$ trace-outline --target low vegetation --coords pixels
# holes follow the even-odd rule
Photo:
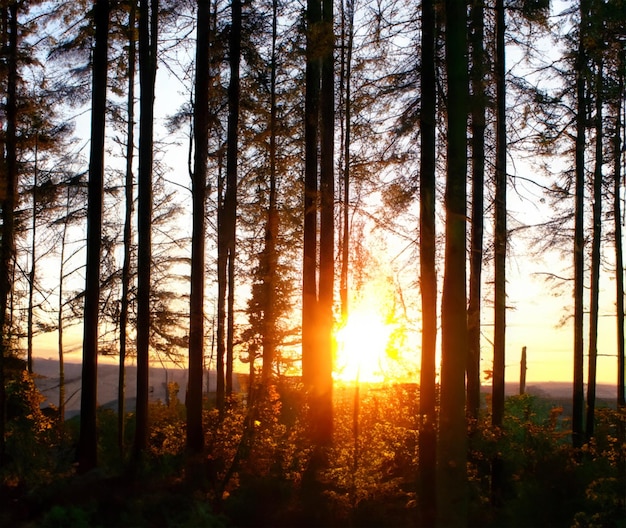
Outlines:
[[[294,381],[285,380],[252,401],[241,398],[232,401],[222,419],[208,401],[204,413],[206,436],[202,463],[194,467],[185,454],[185,409],[172,386],[168,403],[152,403],[150,444],[147,459],[138,473],[129,474],[130,447],[121,456],[117,442],[117,419],[112,410],[100,409],[99,469],[79,476],[74,462],[78,431],[77,418],[58,425],[54,413],[40,411],[41,398],[31,378],[26,373],[9,383],[8,462],[2,473],[0,520],[1,526],[75,527],[164,526],[192,527],[369,526],[415,526],[417,513],[416,476],[419,470],[418,417],[419,388],[413,385],[369,386],[338,386],[335,390],[335,430],[333,446],[327,452],[327,466],[315,480],[317,488],[313,490],[306,474],[312,453],[305,432],[301,389]],[[605,407],[598,412],[595,438],[578,450],[571,447],[569,418],[546,398],[526,395],[507,398],[504,429],[494,432],[487,412],[471,427],[469,462],[470,511],[469,526],[625,527],[625,445],[626,413]],[[505,466],[505,485],[500,497],[491,496],[492,462],[498,456]],[[133,415],[128,414],[128,441],[132,438]]]

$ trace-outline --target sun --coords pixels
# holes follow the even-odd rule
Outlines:
[[[346,323],[339,328],[335,334],[336,343],[335,378],[345,382],[379,382],[385,379],[387,352],[394,326],[386,323],[379,313],[373,308],[368,309],[360,308],[350,314]]]

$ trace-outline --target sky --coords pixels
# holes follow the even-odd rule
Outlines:
[[[563,318],[574,310],[570,286],[556,290],[546,282],[545,272],[551,272],[567,277],[571,276],[571,255],[562,255],[555,250],[541,257],[535,256],[524,236],[513,236],[508,256],[507,287],[506,382],[519,382],[519,364],[522,347],[527,347],[528,361],[527,384],[545,381],[572,381],[573,330],[571,317],[562,323]],[[617,377],[614,283],[603,274],[603,290],[600,294],[601,310],[599,337],[598,383],[615,384]],[[527,223],[539,222],[552,212],[547,205],[538,205],[536,189],[531,186],[516,186],[516,193],[509,191],[510,215]],[[157,76],[158,84],[156,106],[157,124],[163,125],[166,119],[188,96],[178,80],[168,77],[167,69],[161,67]],[[187,169],[186,141],[182,134],[177,138],[168,138],[181,141],[179,149],[171,149],[162,161],[171,168],[171,179],[180,185],[177,189],[180,199],[188,202],[190,195],[183,187],[190,187]],[[491,332],[492,309],[487,296],[483,309],[483,325],[482,370],[491,369]],[[55,334],[38,338],[38,357],[56,357]],[[76,326],[68,337],[68,346],[76,349],[68,357],[68,361],[80,361],[82,330]],[[514,181],[516,173],[527,174],[530,169],[519,160],[515,160],[508,165]],[[418,335],[414,334],[407,354],[414,358],[418,347]],[[587,324],[585,330],[585,354],[588,346]],[[82,120],[88,125],[88,116],[82,116]],[[587,368],[587,359],[585,355],[585,372]],[[385,274],[390,270],[379,270]]]

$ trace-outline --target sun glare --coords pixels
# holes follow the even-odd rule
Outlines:
[[[392,327],[386,323],[374,310],[369,311],[357,310],[350,315],[347,322],[336,332],[337,352],[335,367],[335,378],[346,382],[355,381],[375,382],[384,380],[386,352],[392,331]]]

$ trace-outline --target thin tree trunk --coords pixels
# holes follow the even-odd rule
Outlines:
[[[226,185],[224,203],[226,215],[227,258],[228,276],[227,280],[228,288],[226,362],[226,373],[225,390],[227,398],[231,395],[233,387],[234,311],[235,278],[236,240],[236,223],[238,170],[237,166],[238,152],[240,89],[240,65],[242,18],[242,5],[241,0],[233,0],[231,4],[230,67],[230,79],[228,91],[229,111],[228,119],[227,144]]]
[[[505,40],[505,17],[503,0],[496,0],[496,141],[495,204],[494,251],[495,256],[494,327],[494,348],[492,414],[492,424],[496,427],[502,427],[504,411],[505,346],[506,316],[506,252],[507,246],[506,205],[506,156],[507,152],[506,135]]]
[[[480,405],[480,368],[481,320],[481,301],[484,217],[485,140],[485,109],[486,105],[485,86],[484,21],[484,0],[473,0],[471,8],[471,53],[472,57],[471,80],[472,87],[471,110],[471,118],[472,188],[469,296],[468,311],[468,339],[469,353],[467,367],[467,407],[468,417],[472,420],[478,420]]]
[[[601,253],[602,221],[602,173],[603,159],[602,106],[602,63],[599,59],[596,75],[596,112],[595,129],[596,137],[594,178],[593,185],[593,222],[591,260],[590,302],[588,372],[586,420],[586,438],[588,442],[594,434],[596,387],[598,322]]]
[[[622,213],[620,193],[622,176],[622,138],[621,134],[622,126],[622,102],[624,95],[624,76],[620,73],[619,80],[619,86],[617,99],[615,132],[613,145],[614,153],[614,195],[613,199],[615,234],[616,270],[616,296],[617,318],[617,352],[618,356],[617,365],[618,372],[617,377],[617,402],[618,408],[624,407],[626,403],[625,382],[625,340],[624,323],[625,319],[624,298],[624,273],[621,217]],[[620,52],[619,63],[623,68],[624,54]]]
[[[573,253],[574,265],[574,346],[573,399],[572,422],[572,439],[574,447],[581,447],[583,438],[584,388],[583,384],[584,374],[583,325],[584,311],[583,303],[584,281],[584,212],[585,160],[586,95],[585,80],[586,57],[584,40],[585,36],[587,0],[580,0],[580,27],[579,44],[576,68],[576,96],[577,100],[575,154],[575,207],[574,216],[575,228]]]
[[[189,380],[186,400],[187,414],[187,450],[197,453],[202,451],[204,444],[204,435],[202,421],[202,380],[204,353],[204,286],[205,264],[205,217],[209,128],[208,124],[209,112],[209,17],[210,11],[209,0],[198,0],[196,54],[196,70],[194,116],[194,164],[192,185],[193,207],[193,222],[192,245],[190,311],[189,356]]]
[[[35,149],[35,158],[33,176],[32,202],[31,245],[31,267],[28,277],[28,287],[27,330],[27,370],[31,375],[33,372],[33,336],[34,314],[34,296],[36,273],[36,250],[37,246],[36,242],[37,210],[37,197],[38,174],[37,143]]]
[[[506,127],[505,32],[505,9],[503,0],[496,0],[496,141],[495,186],[494,265],[494,339],[492,393],[492,427],[502,428],[504,415],[505,387],[506,279],[507,224],[507,205],[506,192],[507,178],[506,167],[507,145]],[[502,504],[502,492],[505,478],[503,460],[497,452],[492,461],[491,498],[493,505]]]
[[[6,179],[4,191],[2,198],[2,238],[0,242],[0,358],[0,467],[4,466],[5,460],[6,398],[6,383],[5,360],[10,350],[9,302],[13,281],[15,250],[15,210],[17,203],[17,84],[18,77],[17,66],[18,26],[17,18],[18,14],[18,4],[14,2],[2,10],[5,23],[7,54],[7,83],[5,109],[6,128],[5,133],[5,163]]]
[[[65,380],[64,357],[64,329],[63,310],[64,302],[63,298],[64,292],[65,266],[65,253],[70,211],[70,203],[71,183],[67,181],[66,186],[67,193],[66,196],[66,209],[61,238],[60,258],[59,279],[59,297],[58,320],[58,337],[57,341],[58,349],[59,371],[59,414],[58,421],[59,427],[62,431],[65,418]]]
[[[83,473],[97,466],[97,443],[98,439],[96,417],[97,395],[98,324],[100,283],[100,267],[103,201],[104,159],[105,129],[107,90],[109,6],[108,0],[96,0],[94,5],[95,43],[93,53],[92,97],[91,139],[88,192],[86,285],[84,313],[84,324],[80,432],[78,450],[79,471]]]
[[[128,112],[126,158],[125,183],[125,212],[123,241],[122,290],[120,316],[118,394],[118,446],[121,457],[124,453],[125,421],[126,417],[125,402],[125,364],[127,344],[128,318],[130,300],[131,272],[132,220],[134,209],[134,182],[133,167],[135,112],[135,91],[136,47],[135,35],[136,25],[136,2],[131,0],[129,8],[128,23],[128,91],[127,108]]]
[[[340,296],[342,320],[345,324],[349,311],[349,268],[350,240],[350,225],[349,221],[351,156],[351,111],[352,107],[351,100],[352,61],[354,32],[354,0],[348,0],[346,5],[347,11],[347,18],[345,31],[347,35],[345,46],[345,108],[343,154],[343,181],[342,219],[341,258],[340,287]]]
[[[151,313],[150,315],[151,259],[152,195],[154,103],[155,96],[156,56],[159,5],[158,0],[141,0],[139,10],[139,65],[140,93],[138,188],[138,246],[137,321],[137,379],[136,426],[133,457],[136,467],[141,465],[148,440],[149,358]]]
[[[276,247],[278,235],[277,186],[276,148],[277,124],[276,81],[277,71],[277,42],[278,0],[272,0],[272,40],[270,74],[270,96],[269,151],[270,171],[269,175],[270,183],[264,251],[263,253],[262,272],[263,287],[265,292],[264,298],[262,352],[262,383],[266,388],[271,381],[273,364],[276,351],[276,322],[277,314],[276,310],[277,264],[278,258]],[[253,361],[253,356],[251,356],[251,364]]]
[[[319,119],[320,67],[320,58],[316,48],[316,37],[321,20],[321,0],[307,0],[306,19],[307,26],[306,39],[306,59],[305,130],[304,218],[303,235],[302,340],[302,373],[305,389],[311,392],[318,369],[316,335],[317,319],[317,281],[316,277],[317,259],[317,226],[318,196],[317,171]]]
[[[437,450],[436,377],[437,298],[436,247],[435,207],[436,201],[436,149],[435,142],[436,110],[435,39],[435,17],[434,0],[422,0],[422,46],[420,136],[420,279],[422,321],[422,348],[420,378],[420,407],[421,425],[419,437],[419,489],[420,505],[419,512],[421,526],[434,526],[437,516],[436,471]]]
[[[446,49],[448,113],[447,172],[445,198],[446,219],[445,228],[445,265],[442,300],[442,332],[441,387],[439,425],[439,442],[437,448],[437,504],[443,506],[438,508],[438,521],[441,526],[465,526],[467,522],[467,434],[465,404],[465,369],[467,357],[466,272],[466,227],[467,135],[466,130],[468,105],[466,15],[465,3],[452,0],[446,0]]]
[[[318,397],[317,422],[316,427],[318,435],[317,439],[322,446],[331,443],[333,422],[332,409],[332,350],[334,274],[334,245],[335,239],[334,214],[334,56],[333,0],[323,0],[323,35],[324,49],[322,59],[320,103],[320,258],[319,285],[319,328],[321,332],[320,346],[317,352],[319,356],[319,367],[316,393]]]

